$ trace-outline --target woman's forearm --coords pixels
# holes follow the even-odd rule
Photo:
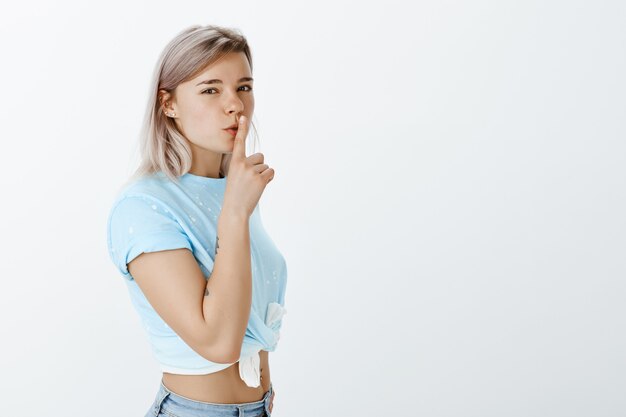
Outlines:
[[[203,312],[205,320],[217,337],[216,343],[222,352],[226,352],[233,362],[238,359],[250,314],[252,299],[251,262],[249,226],[249,216],[240,214],[223,207],[218,219],[215,260],[213,270],[207,282],[203,304]]]

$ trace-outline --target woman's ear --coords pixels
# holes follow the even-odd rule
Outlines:
[[[231,158],[232,160],[232,154],[222,154],[222,157],[220,165],[220,172],[224,175],[222,176],[227,176],[228,174]]]
[[[168,91],[161,89],[158,93],[160,107],[164,114],[169,116],[174,117],[176,113],[175,107],[173,101],[173,96]]]

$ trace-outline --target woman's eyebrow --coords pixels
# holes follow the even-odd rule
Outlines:
[[[206,80],[199,82],[201,83],[196,84],[196,86],[203,84],[219,84],[223,83],[222,80],[216,79],[212,79],[210,80]],[[238,82],[251,81],[253,81],[253,78],[251,77],[243,77],[238,80]]]

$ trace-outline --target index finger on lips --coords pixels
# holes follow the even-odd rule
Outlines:
[[[238,152],[245,158],[245,141],[247,134],[248,121],[245,116],[241,115],[238,120],[238,126],[236,135],[235,142],[241,141]]]

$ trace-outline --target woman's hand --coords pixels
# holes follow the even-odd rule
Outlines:
[[[245,146],[249,125],[249,119],[242,115],[239,120],[238,130],[234,140],[233,150],[228,172],[223,204],[223,209],[231,210],[248,217],[252,214],[266,186],[274,177],[274,170],[264,163],[264,155],[261,153],[256,153],[248,157],[245,154]]]
[[[269,410],[271,414],[272,413],[273,407],[273,402],[275,394],[275,392],[274,390],[270,398]]]

